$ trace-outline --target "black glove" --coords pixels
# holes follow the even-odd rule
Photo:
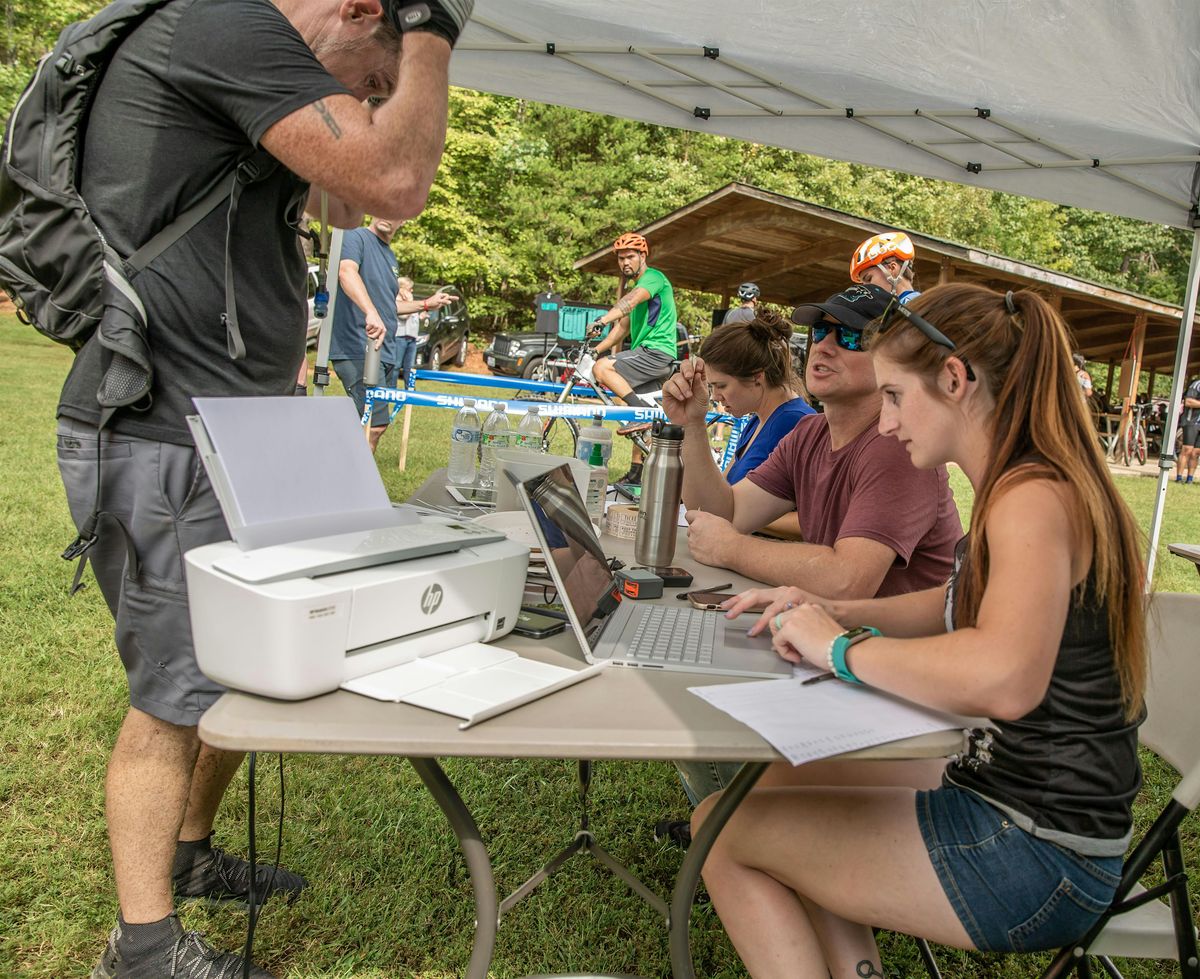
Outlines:
[[[383,0],[385,11],[398,31],[403,34],[409,31],[429,31],[445,38],[453,48],[461,31],[470,17],[474,6],[474,0],[426,0],[416,3],[410,3],[405,0]]]

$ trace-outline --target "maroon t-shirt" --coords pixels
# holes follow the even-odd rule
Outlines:
[[[925,589],[946,583],[952,569],[955,546],[963,531],[944,467],[922,471],[913,466],[904,447],[895,438],[881,435],[874,424],[837,451],[832,451],[826,416],[819,414],[803,417],[763,463],[746,477],[766,492],[794,503],[804,541],[830,547],[842,538],[859,537],[877,541],[892,549],[897,556],[876,593],[876,598]]]

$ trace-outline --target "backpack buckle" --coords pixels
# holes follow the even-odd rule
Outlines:
[[[96,534],[87,534],[81,533],[64,551],[61,556],[64,560],[72,561],[84,555],[96,542],[98,538]]]

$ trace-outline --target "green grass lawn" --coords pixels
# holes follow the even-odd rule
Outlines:
[[[54,461],[54,410],[71,355],[7,316],[0,316],[0,360],[8,365],[0,392],[0,547],[0,687],[4,694],[0,720],[0,854],[0,976],[59,977],[88,974],[116,914],[103,817],[103,780],[108,751],[127,704],[124,678],[111,640],[112,622],[94,586],[67,600],[72,568],[57,556],[73,536]],[[462,974],[469,957],[473,908],[468,877],[453,836],[410,768],[401,759],[293,756],[287,759],[286,863],[309,878],[313,885],[293,907],[271,906],[261,919],[256,941],[257,957],[281,977],[441,978]],[[578,860],[504,919],[493,966],[496,977],[588,969],[663,977],[669,971],[664,931],[651,912],[591,860]],[[573,766],[568,762],[450,761],[445,767],[479,821],[505,894],[571,838],[577,819]],[[651,840],[655,820],[687,810],[675,773],[665,764],[605,763],[593,782],[592,825],[600,840],[661,893],[667,894],[681,854]],[[385,435],[377,459],[391,496],[403,499],[446,457],[451,411],[415,409],[407,472],[397,472],[398,428]],[[692,919],[697,974],[729,978],[745,974],[710,909],[700,909]],[[1200,541],[1200,487],[1169,486],[1163,541]],[[947,977],[1018,977],[1033,973],[1029,961],[945,951],[943,965]],[[236,912],[188,908],[182,918],[224,947],[241,946],[245,918]],[[226,800],[218,832],[233,848],[242,846],[247,796],[245,777],[237,779]],[[1155,583],[1164,590],[1196,591],[1200,581],[1193,567],[1164,551]],[[276,779],[259,771],[259,838],[269,837],[278,799]],[[1129,478],[1119,484],[1142,524],[1148,524],[1154,481]],[[884,958],[900,976],[918,969],[910,940],[887,938]],[[1139,819],[1163,800],[1166,773],[1150,764]],[[1196,888],[1200,851],[1195,818],[1186,823],[1184,845]],[[1130,963],[1127,976],[1156,977],[1176,974],[1164,965]],[[966,518],[971,489],[957,472],[954,489]],[[619,438],[614,474],[627,464],[627,442]]]

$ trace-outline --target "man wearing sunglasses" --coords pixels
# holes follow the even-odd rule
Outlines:
[[[761,465],[733,487],[711,476],[701,408],[708,401],[703,376],[686,362],[664,391],[669,416],[684,418],[684,499],[689,507],[689,545],[694,558],[772,584],[791,584],[830,598],[860,598],[891,595],[932,587],[947,580],[961,525],[944,469],[920,471],[913,467],[902,444],[876,430],[881,403],[870,355],[864,349],[864,330],[892,306],[894,297],[885,289],[857,284],[821,303],[799,305],[791,319],[811,331],[805,382],[810,394],[824,404],[824,413],[803,418]],[[794,508],[804,542],[780,542],[750,536]]]

